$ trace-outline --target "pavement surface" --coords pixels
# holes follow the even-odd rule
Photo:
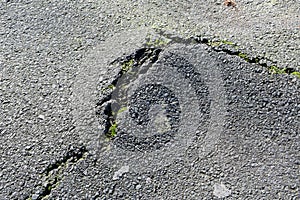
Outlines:
[[[299,199],[300,87],[299,75],[300,65],[299,15],[300,7],[298,1],[236,1],[236,7],[225,6],[222,1],[123,1],[25,1],[1,0],[0,5],[0,133],[2,140],[0,166],[0,199]]]

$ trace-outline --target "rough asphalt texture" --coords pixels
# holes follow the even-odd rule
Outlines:
[[[0,5],[0,133],[2,138],[0,167],[0,199],[41,199],[45,197],[52,199],[203,199],[299,199],[299,184],[300,81],[295,76],[270,74],[267,69],[255,64],[250,64],[238,57],[228,55],[224,52],[216,52],[206,45],[180,42],[165,47],[158,60],[149,71],[148,82],[155,74],[155,69],[172,60],[168,53],[172,52],[186,59],[196,70],[207,86],[210,112],[205,126],[196,127],[199,123],[183,117],[174,142],[155,152],[135,153],[116,147],[114,142],[104,138],[102,132],[105,127],[105,116],[97,115],[97,104],[106,96],[98,92],[117,78],[121,66],[109,65],[112,61],[131,54],[144,46],[147,37],[160,37],[152,30],[157,29],[185,38],[193,36],[234,42],[249,56],[266,58],[261,61],[281,67],[290,67],[299,71],[299,1],[237,1],[237,9],[225,7],[222,1],[115,1],[26,1],[1,0]],[[197,102],[197,95],[188,87],[180,92],[173,89],[181,104],[181,116],[189,113],[182,108],[193,109],[193,103]],[[189,84],[186,79],[174,72],[164,84],[169,87],[177,83],[182,87]],[[197,112],[190,112],[190,118],[200,120]],[[161,107],[150,111],[166,115]],[[186,99],[182,102],[185,91],[193,100]],[[141,84],[143,80],[136,79],[134,88]],[[122,121],[126,111],[117,119]],[[170,68],[166,67],[166,73],[170,73]],[[182,136],[186,130],[187,139]]]

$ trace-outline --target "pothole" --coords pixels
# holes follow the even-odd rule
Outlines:
[[[208,98],[208,88],[201,78],[201,76],[187,60],[174,54],[169,54],[163,57],[159,63],[155,63],[161,50],[155,49],[140,49],[135,53],[124,58],[120,58],[110,64],[118,65],[121,69],[120,73],[108,88],[109,92],[104,112],[107,116],[105,135],[111,138],[116,147],[132,151],[145,151],[157,150],[165,146],[171,145],[174,141],[180,125],[181,113],[181,106],[178,98],[174,91],[185,90],[184,85],[193,90],[191,94],[185,94],[185,98],[192,96],[190,100],[197,98],[198,107],[193,111],[197,111],[198,120],[193,122],[199,122],[194,128],[194,135],[198,126],[202,124],[208,119],[210,104]],[[186,84],[174,84],[176,80],[171,80],[175,73],[180,76],[177,79],[185,80]],[[150,110],[154,111],[153,108],[160,108],[151,115]],[[150,76],[153,81],[146,81]],[[188,138],[188,134],[186,134],[187,141],[193,138]],[[187,102],[181,98],[184,104]],[[172,82],[165,84],[169,80]],[[193,117],[189,120],[193,121]],[[182,116],[188,118],[188,116]]]
[[[209,87],[206,83],[205,76],[208,71],[198,72],[194,65],[185,58],[177,54],[172,51],[159,53],[157,61],[150,64],[137,65],[124,73],[116,82],[115,86],[110,95],[110,99],[107,103],[105,111],[108,116],[108,121],[106,131],[107,136],[111,136],[111,146],[107,155],[102,159],[116,163],[126,161],[122,159],[130,160],[131,165],[142,164],[145,160],[146,168],[164,161],[169,162],[174,159],[180,157],[186,159],[186,154],[189,147],[193,148],[194,153],[205,153],[200,149],[201,144],[205,144],[205,139],[210,140],[214,135],[207,135],[209,124],[211,105]],[[132,56],[128,56],[127,62],[132,59]],[[214,141],[207,142],[208,146]],[[122,62],[118,64],[121,69]],[[148,155],[146,159],[141,157]],[[129,163],[126,162],[121,165]]]
[[[102,48],[97,49],[88,60],[90,64],[88,69],[84,68],[74,91],[79,112],[77,130],[83,133],[82,137],[87,144],[98,156],[102,164],[121,166],[130,165],[130,169],[139,171],[149,169],[157,165],[170,164],[176,159],[188,160],[208,155],[213,149],[223,129],[226,108],[224,104],[225,100],[221,74],[218,65],[222,63],[217,60],[218,55],[208,51],[208,46],[183,39],[171,37],[162,50],[159,46],[162,42],[156,39],[154,43],[148,42],[149,46],[141,46],[137,49],[134,41],[128,38],[128,33],[124,33],[108,40],[105,45],[110,47],[110,43],[114,43],[116,50],[110,48],[110,52]],[[96,123],[90,111],[94,111],[97,99],[96,111],[99,123]],[[131,41],[126,43],[122,41],[127,39]],[[128,53],[131,49],[135,49],[132,53]],[[84,88],[79,83],[84,84]],[[98,79],[98,83],[94,82]]]

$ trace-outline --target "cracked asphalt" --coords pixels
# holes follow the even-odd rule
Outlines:
[[[173,1],[151,0],[146,1],[124,0],[109,1],[83,0],[70,1],[2,0],[0,6],[0,135],[2,139],[0,166],[0,199],[299,199],[299,188],[300,78],[291,74],[272,74],[268,68],[272,66],[300,71],[299,48],[299,17],[300,9],[298,1],[254,1],[239,0],[236,8],[223,6],[223,1]],[[117,135],[110,139],[105,132],[112,124],[117,123]],[[156,59],[151,59],[148,54],[139,55],[149,49],[159,49]],[[231,51],[241,52],[249,58],[260,59],[258,63],[251,63]],[[121,70],[124,62],[135,61],[128,71]],[[228,44],[218,49],[219,42]]]

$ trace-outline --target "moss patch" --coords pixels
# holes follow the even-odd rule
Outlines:
[[[299,78],[300,78],[300,72],[294,71],[296,72],[292,72],[291,75],[293,75]]]
[[[154,39],[150,37],[146,39],[146,41],[145,45],[148,47],[160,48],[168,45],[169,44],[171,40],[166,38],[161,38],[163,37]]]
[[[123,107],[119,109],[117,113],[118,114],[123,112],[127,110],[129,108],[125,107]]]
[[[230,41],[225,40],[221,40],[219,41],[208,41],[208,45],[215,47],[217,47],[223,45],[228,45],[233,46],[237,48],[238,46],[234,43]]]
[[[270,65],[269,70],[272,74],[286,74],[286,68],[281,69],[276,66],[271,66]]]
[[[270,73],[275,74],[287,74],[295,76],[300,79],[300,72],[296,71],[292,68],[290,67],[284,68],[280,68],[274,65],[270,65],[265,62],[267,61],[270,63],[275,63],[271,60],[263,57],[251,57],[245,53],[241,51],[237,45],[233,42],[225,40],[221,40],[209,39],[203,36],[197,36],[192,38],[199,43],[205,44],[209,46],[214,50],[218,52],[222,51],[230,55],[234,55],[239,57],[249,63],[254,63],[268,69]],[[233,51],[231,47],[235,47]]]
[[[249,62],[249,58],[245,53],[241,53],[241,51],[238,55],[239,57],[243,59],[247,62]]]
[[[107,136],[111,138],[115,137],[117,134],[117,124],[115,121],[110,127],[108,131]]]
[[[134,59],[131,59],[127,61],[122,64],[121,69],[123,72],[127,72],[133,67],[134,63]]]

